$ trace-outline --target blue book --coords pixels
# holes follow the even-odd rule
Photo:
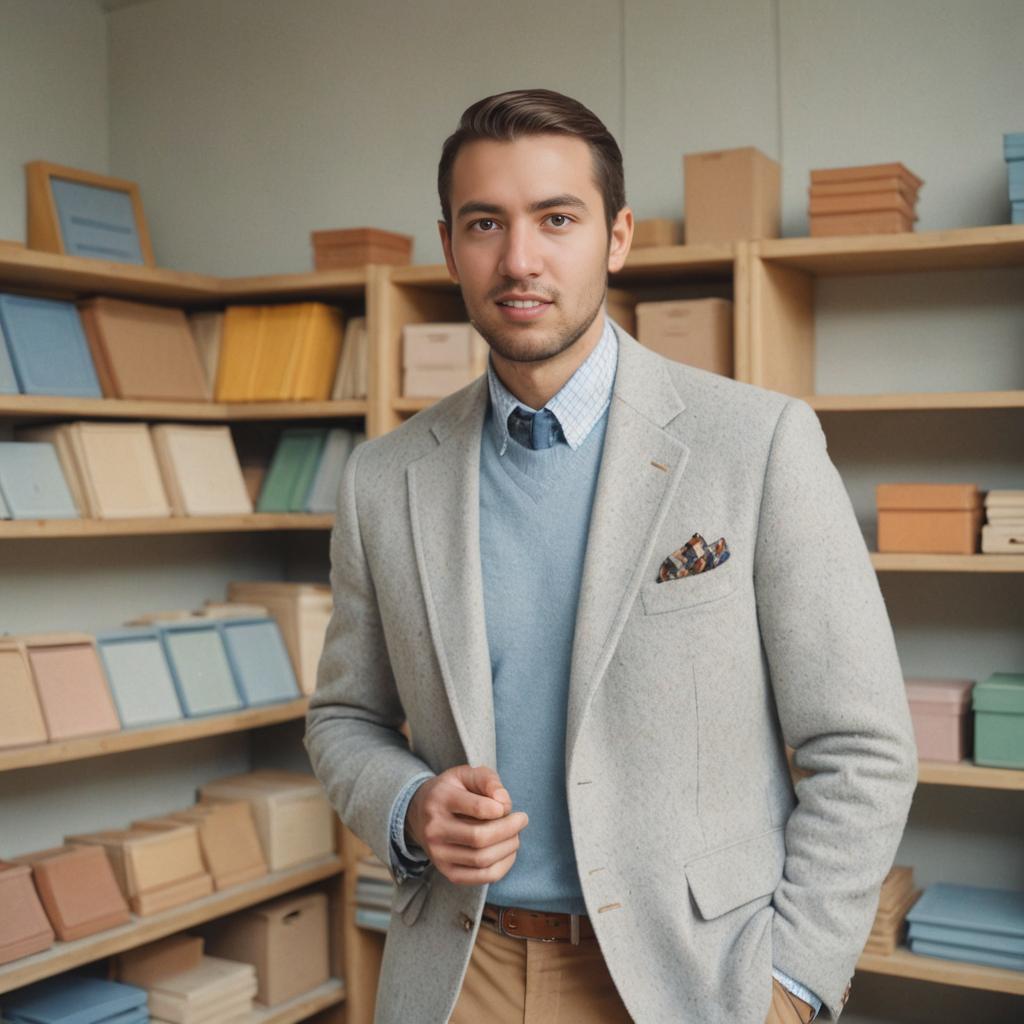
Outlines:
[[[9,518],[17,519],[63,519],[80,518],[70,492],[53,445],[40,442],[0,442],[0,488]]]
[[[1024,132],[1012,133],[1004,134],[1004,156],[1007,161],[1024,159]]]
[[[103,398],[86,337],[76,308],[72,303],[0,293],[0,328],[4,335],[21,392],[25,394]]]
[[[225,619],[219,621],[219,626],[236,683],[248,706],[253,706],[297,699],[300,695],[292,664],[276,621],[271,618]]]
[[[337,510],[338,495],[345,465],[356,441],[355,432],[341,428],[333,428],[328,433],[314,478],[305,502],[305,511],[309,513],[334,514]]]
[[[1009,954],[986,951],[957,945],[909,939],[910,951],[916,954],[1009,969],[1024,970],[1024,956],[1016,956]]]
[[[17,378],[12,364],[6,339],[3,331],[2,324],[0,324],[0,394],[18,394],[19,390]]]
[[[1024,224],[1024,201],[1019,202],[1013,202],[1011,205],[1011,223],[1016,224]]]
[[[946,926],[918,923],[910,923],[908,930],[908,937],[924,941],[950,944],[992,952],[1024,956],[1024,937],[1009,936],[963,928],[954,928]]]
[[[51,181],[51,190],[58,217],[64,250],[68,254],[140,265],[144,262],[131,193],[54,177]]]
[[[0,999],[1,1010],[8,1018],[32,1024],[100,1024],[125,1013],[145,1009],[147,1004],[147,992],[136,986],[96,978],[65,974],[56,976],[4,995]]]
[[[170,623],[159,627],[161,641],[181,705],[188,718],[240,710],[243,706],[216,621],[205,620],[201,622]]]
[[[1008,178],[1008,189],[1011,202],[1019,202],[1024,201],[1024,158],[1012,161],[1007,164]]]
[[[183,713],[157,629],[128,627],[97,634],[96,641],[123,728],[143,727],[181,719]]]
[[[944,883],[929,885],[907,915],[907,922],[968,929],[983,933],[1019,937],[1024,937],[1024,892]]]

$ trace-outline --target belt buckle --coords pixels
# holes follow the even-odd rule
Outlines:
[[[557,936],[553,936],[545,938],[535,938],[524,935],[518,935],[507,931],[504,920],[506,912],[513,911],[517,909],[512,907],[500,907],[498,910],[498,917],[497,921],[499,932],[505,936],[524,941],[537,941],[545,943],[551,943],[560,941]],[[578,946],[578,919],[575,920],[576,943]]]

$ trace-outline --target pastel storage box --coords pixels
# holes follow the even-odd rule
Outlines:
[[[239,710],[243,705],[216,621],[166,622],[159,627],[160,637],[182,708],[187,718]]]
[[[655,218],[635,221],[632,248],[639,248],[678,245],[682,243],[682,222],[666,218]]]
[[[315,231],[311,232],[315,269],[319,271],[364,266],[368,264],[408,265],[411,261],[413,237],[370,227]]]
[[[983,511],[981,494],[975,484],[878,484],[876,490],[878,517],[878,552],[905,552],[971,554],[977,551]]]
[[[25,394],[100,398],[102,393],[90,354],[89,347],[75,306],[71,303],[0,293],[0,329],[5,339],[21,392]]]
[[[171,673],[158,632],[154,629],[136,628],[124,628],[98,634],[96,638],[97,647],[103,662],[122,726],[126,729],[149,726],[182,719],[183,715]]]
[[[638,303],[636,307],[637,338],[642,344],[668,358],[730,377],[733,372],[733,307],[731,302],[721,299],[709,299]]]
[[[250,602],[264,606],[277,622],[291,659],[292,665],[303,693],[311,694],[315,691],[318,666],[323,649],[326,629],[333,609],[333,600],[329,586],[317,584],[277,582],[231,582],[227,591],[231,602]]]
[[[292,665],[276,622],[272,617],[239,619],[231,618],[221,620],[218,626],[237,686],[247,706],[255,706],[297,699],[300,694]]]
[[[470,323],[420,323],[406,325],[403,330],[403,367],[420,369],[433,368],[470,368],[478,375],[485,371],[488,349],[487,344]]]
[[[47,949],[53,944],[54,934],[33,883],[31,869],[27,866],[0,862],[0,965]],[[4,997],[0,996],[1,1006]]]
[[[452,368],[428,368],[410,367],[403,370],[402,396],[409,398],[443,398],[473,382],[480,374],[468,367]]]
[[[0,322],[0,394],[19,394],[19,386],[2,327]]]
[[[212,880],[204,868],[196,826],[182,822],[177,828],[158,831],[138,829],[114,830],[68,837],[66,843],[101,846],[106,850],[119,885],[133,912],[140,915],[149,915],[208,895],[213,889]]]
[[[781,202],[780,166],[753,146],[730,150],[692,154],[684,156],[684,219],[686,244],[696,244],[779,237]]]
[[[305,508],[307,499],[316,476],[321,454],[325,445],[327,432],[320,429],[295,428],[282,431],[260,493],[256,508],[259,513],[270,513],[301,512]]]
[[[201,801],[247,801],[252,808],[260,840],[270,869],[276,871],[329,855],[335,851],[335,816],[319,784],[313,776],[300,773],[261,771],[231,777],[206,784],[199,789]]]
[[[178,934],[122,953],[115,959],[114,972],[116,980],[146,988],[159,979],[189,970],[201,963],[203,952],[203,941],[201,937],[184,934]]]
[[[328,432],[313,481],[310,486],[303,511],[313,514],[334,514],[337,510],[338,498],[341,480],[349,456],[356,443],[356,432],[342,428],[332,428]]]
[[[894,864],[884,880],[880,891],[878,908],[864,951],[885,955],[893,953],[900,941],[907,912],[921,894],[913,887],[913,868]]]
[[[253,999],[256,993],[256,972],[251,965],[204,955],[198,964],[184,972],[155,979],[148,987],[148,1006],[155,1020],[175,1024],[217,1024],[247,1020],[252,1010]]]
[[[43,743],[47,740],[46,728],[26,651],[23,646],[12,640],[0,639],[0,708],[4,709],[0,717],[0,749]]]
[[[174,424],[160,424],[150,428],[159,466],[174,515],[183,516],[209,516],[251,514],[253,510],[229,428],[225,426],[193,426]]]
[[[975,715],[974,738],[974,759],[976,764],[997,767],[1024,769],[1024,674],[1016,674],[997,672],[975,686],[973,693],[973,707]]]
[[[330,977],[328,950],[327,899],[321,891],[276,900],[235,915],[212,926],[206,936],[207,950],[214,955],[254,965],[257,976],[257,1001],[268,1007],[276,1006],[324,984]]]
[[[5,1018],[15,1024],[134,1024],[148,1020],[146,1009],[146,992],[138,987],[92,977],[62,974],[0,997],[0,1002]]]
[[[118,731],[120,724],[92,637],[84,634],[49,634],[16,638],[26,651],[50,740],[59,740]]]
[[[0,442],[0,491],[3,495],[7,517],[15,519],[65,519],[78,518],[79,514],[53,445],[44,443],[20,442]]]
[[[116,880],[111,864],[104,849],[96,846],[63,846],[15,858],[16,862],[29,866],[32,870],[37,891],[51,923],[60,941],[72,941],[128,923],[131,919],[128,906]]]
[[[909,678],[905,681],[919,759],[958,762],[970,756],[972,744],[971,694],[975,681],[967,680]]]

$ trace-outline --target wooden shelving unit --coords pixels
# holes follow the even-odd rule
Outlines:
[[[1024,557],[1010,554],[982,554],[960,555],[900,553],[885,553],[873,552],[871,556],[874,567],[880,572],[957,572],[980,573],[1024,573]]]
[[[862,954],[857,963],[857,970],[872,973],[1016,995],[1024,995],[1024,972],[919,955],[905,948],[899,948],[890,955]]]
[[[341,1004],[345,999],[345,985],[340,979],[332,979],[323,985],[276,1007],[255,1009],[244,1024],[293,1024],[306,1020],[318,1012]]]
[[[930,761],[919,761],[919,783],[1006,790],[1024,792],[1024,770],[980,766],[968,761],[953,763]]]
[[[0,541],[8,539],[78,538],[130,536],[320,530],[329,530],[333,524],[333,516],[299,513],[257,513],[249,515],[177,517],[112,520],[80,519],[0,521]]]
[[[1009,391],[900,393],[869,395],[807,395],[802,397],[819,413],[893,411],[946,411],[988,409],[1024,409],[1024,390]]]

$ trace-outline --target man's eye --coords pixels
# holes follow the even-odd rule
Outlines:
[[[548,217],[549,221],[554,227],[559,228],[564,227],[571,223],[571,219],[567,215],[561,214],[553,214]]]
[[[491,219],[482,219],[477,221],[473,225],[474,229],[487,232],[493,230],[497,223]]]

